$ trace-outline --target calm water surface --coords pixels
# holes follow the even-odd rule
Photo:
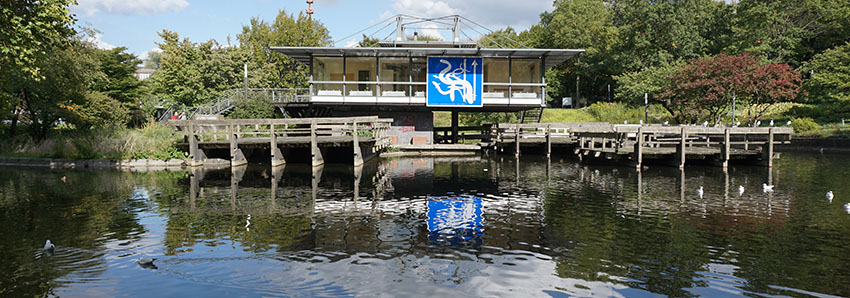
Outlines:
[[[809,297],[850,296],[850,216],[842,208],[850,199],[850,157],[840,155],[785,153],[773,169],[735,165],[727,172],[715,167],[688,167],[684,172],[668,167],[650,167],[638,173],[632,168],[584,165],[568,160],[523,156],[519,165],[510,158],[404,158],[369,162],[361,169],[331,165],[316,170],[300,165],[288,165],[281,172],[259,165],[237,170],[131,173],[0,168],[0,296],[332,296],[613,296],[636,297],[673,296],[786,296]],[[156,257],[155,268],[134,263],[141,256]],[[40,250],[47,238],[56,244],[55,254],[49,255]],[[763,193],[762,182],[776,185],[774,193]],[[824,193],[833,190],[836,198],[830,203]],[[702,185],[706,193],[701,199],[695,191]]]

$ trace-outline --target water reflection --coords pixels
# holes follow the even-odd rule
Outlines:
[[[2,249],[10,256],[0,266],[0,293],[11,295],[119,295],[131,293],[205,295],[324,296],[498,295],[549,296],[653,296],[659,294],[679,297],[733,295],[850,295],[850,252],[850,218],[842,209],[850,189],[840,177],[847,174],[850,162],[842,158],[786,153],[773,169],[754,167],[710,168],[690,167],[684,170],[654,166],[640,171],[623,167],[588,166],[570,161],[523,156],[522,161],[505,157],[423,158],[390,159],[355,167],[328,165],[316,168],[294,164],[274,168],[261,166],[152,173],[108,173],[0,169],[0,197],[2,201]],[[158,269],[148,271],[131,262],[141,255],[156,256]],[[45,257],[36,251],[47,238],[58,244],[55,256]],[[776,185],[776,192],[762,193],[761,183]],[[833,203],[823,198],[827,188],[837,193]],[[695,191],[701,186],[706,193],[700,198]]]

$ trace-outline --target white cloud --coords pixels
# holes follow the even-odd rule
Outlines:
[[[93,36],[89,36],[86,40],[94,44],[96,48],[101,49],[110,50],[114,48],[115,48],[115,46],[103,41],[102,38],[102,34],[97,33]]]
[[[453,8],[445,1],[423,0],[397,0],[393,5],[394,10],[399,13],[425,17],[436,17],[456,14],[457,10]]]
[[[161,53],[163,52],[162,49],[158,48],[159,47],[155,47],[150,50],[151,51],[146,51],[139,55],[139,59],[142,60],[146,60],[151,52],[156,52]]]
[[[88,16],[91,16],[98,12],[103,12],[127,15],[139,15],[143,16],[152,14],[167,13],[165,12],[179,11],[190,5],[186,0],[79,0],[75,11],[80,11],[84,13]]]
[[[444,40],[444,38],[440,33],[436,24],[427,24],[417,31],[421,32],[421,35],[426,36],[437,38],[439,40]]]
[[[359,41],[354,39],[350,39],[349,41],[345,43],[344,47],[350,48],[351,47],[357,47],[359,45]]]

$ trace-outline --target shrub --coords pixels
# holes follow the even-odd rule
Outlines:
[[[816,131],[820,129],[820,127],[813,119],[809,118],[797,118],[792,120],[791,125],[794,129],[795,133],[803,133],[807,132]]]
[[[126,125],[130,118],[129,111],[122,103],[100,92],[91,92],[86,95],[86,100],[85,104],[76,107],[72,110],[77,119],[73,122],[81,127],[100,127],[121,126]]]
[[[239,99],[234,102],[234,108],[227,117],[231,119],[265,119],[274,117],[274,106],[269,95],[265,93],[256,93],[245,99]]]

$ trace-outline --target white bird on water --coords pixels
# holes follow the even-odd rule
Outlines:
[[[246,224],[245,226],[247,231],[250,231],[250,227],[249,229],[251,216],[249,213],[248,216],[246,220]]]
[[[53,253],[55,249],[55,245],[49,240],[46,240],[46,242],[43,248],[43,250],[49,254],[51,254]]]
[[[767,193],[768,192],[773,192],[774,185],[768,185],[765,183],[763,183],[763,192]]]
[[[744,193],[745,189],[742,185],[739,185],[738,192],[740,197],[743,193]]]
[[[826,194],[826,197],[830,203],[833,201],[834,195],[832,191],[828,191]]]
[[[697,190],[697,194],[699,198],[703,198],[704,192],[704,190],[702,186],[699,186],[701,187]]]

